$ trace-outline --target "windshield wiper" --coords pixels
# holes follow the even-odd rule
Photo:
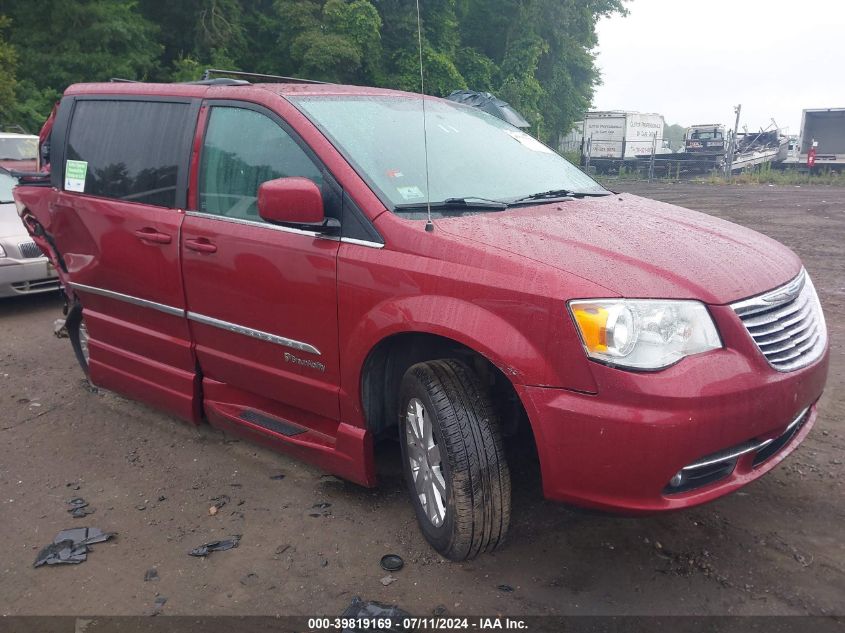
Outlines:
[[[610,192],[600,192],[576,191],[565,189],[556,189],[543,192],[534,193],[514,200],[509,204],[517,204],[530,201],[541,200],[565,198],[600,197],[610,195]]]
[[[453,211],[459,213],[474,210],[503,210],[508,208],[509,204],[501,201],[479,197],[471,196],[469,197],[459,197],[447,198],[442,201],[432,202],[428,204],[424,202],[398,204],[394,206],[394,211],[413,211],[426,210],[429,206],[433,211],[444,212]]]

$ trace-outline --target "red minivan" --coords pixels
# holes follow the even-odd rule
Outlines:
[[[421,530],[434,548],[450,559],[467,559],[500,544],[508,528],[511,500],[503,440],[527,428],[536,445],[546,498],[629,514],[686,508],[728,494],[770,470],[801,442],[813,425],[828,369],[827,331],[817,294],[798,257],[778,242],[731,223],[663,203],[608,191],[537,140],[482,111],[440,99],[382,89],[301,83],[255,85],[242,80],[219,79],[189,84],[108,83],[70,86],[50,123],[50,174],[15,188],[18,209],[33,237],[57,267],[69,302],[67,325],[77,357],[94,384],[153,405],[194,424],[206,422],[285,451],[360,485],[375,486],[374,439],[398,435],[405,476]]]

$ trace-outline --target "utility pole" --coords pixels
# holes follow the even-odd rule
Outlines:
[[[733,108],[736,115],[735,126],[731,136],[731,138],[726,159],[726,177],[730,178],[732,174],[732,167],[736,144],[736,137],[740,121],[741,103]]]

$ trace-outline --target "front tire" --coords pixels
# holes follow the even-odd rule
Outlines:
[[[508,528],[510,516],[510,476],[500,437],[497,416],[488,393],[474,372],[463,363],[449,359],[415,364],[404,374],[400,390],[400,441],[404,473],[421,531],[432,546],[445,557],[457,561],[474,558],[480,553],[493,550],[502,543]]]

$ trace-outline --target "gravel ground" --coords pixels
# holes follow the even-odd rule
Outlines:
[[[381,446],[382,487],[371,491],[327,477],[311,467],[203,427],[197,430],[122,397],[89,389],[75,363],[69,343],[50,334],[61,303],[55,296],[0,301],[0,516],[5,546],[0,567],[0,612],[4,614],[162,614],[223,615],[260,614],[338,615],[355,595],[397,605],[417,615],[456,614],[844,614],[845,572],[843,469],[845,438],[841,422],[845,409],[843,341],[845,337],[845,188],[618,184],[619,189],[701,210],[759,230],[787,244],[802,256],[821,295],[832,339],[831,373],[816,427],[801,447],[770,474],[733,495],[703,507],[668,515],[633,519],[586,513],[541,500],[532,472],[515,469],[514,518],[507,548],[465,564],[446,563],[430,550],[418,532],[400,478],[395,445]],[[35,553],[62,528],[87,525],[119,533],[112,541],[98,544],[83,565],[32,568]],[[242,535],[240,547],[201,559],[186,555],[193,546],[235,534]],[[391,584],[383,586],[379,558],[389,552],[400,554],[407,563]],[[71,519],[65,502],[83,496],[96,512],[84,519]],[[230,498],[214,516],[208,512],[214,497]],[[152,568],[158,579],[144,580]]]

